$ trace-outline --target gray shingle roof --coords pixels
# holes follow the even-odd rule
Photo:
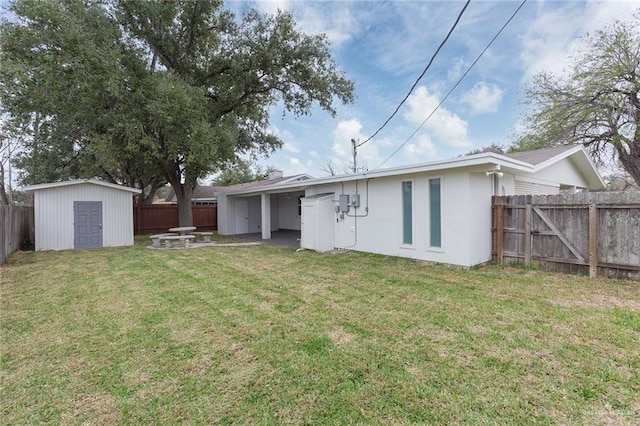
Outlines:
[[[557,147],[546,148],[529,151],[519,152],[507,154],[505,156],[513,159],[525,162],[530,164],[535,165],[542,163],[564,152],[575,148],[578,145],[566,145]]]

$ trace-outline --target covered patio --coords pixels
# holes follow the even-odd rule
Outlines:
[[[261,232],[240,234],[234,235],[235,237],[252,241],[257,241],[276,245],[294,248],[299,248],[300,246],[301,231],[297,230],[280,230],[276,231],[271,231],[271,239],[264,239]]]

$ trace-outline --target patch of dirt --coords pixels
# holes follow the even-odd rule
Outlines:
[[[475,334],[487,334],[491,332],[491,328],[482,325],[476,324],[472,324],[467,327],[469,331],[470,331]]]
[[[64,410],[61,415],[62,423],[69,424],[83,423],[88,421],[97,424],[117,424],[120,417],[120,412],[118,408],[116,399],[114,396],[104,393],[79,395],[72,401],[72,405],[68,411]]]
[[[580,299],[574,300],[548,300],[548,302],[557,305],[564,307],[597,307],[602,308],[617,307],[630,309],[636,311],[640,311],[640,300],[622,299],[612,296],[597,294],[585,295]]]
[[[186,362],[183,368],[184,373],[189,376],[198,376],[202,375],[208,371],[212,367],[213,362],[210,356],[203,355],[195,359],[190,360]]]
[[[633,413],[629,410],[621,410],[615,409],[606,403],[605,407],[600,410],[595,410],[591,413],[587,414],[593,414],[589,422],[595,425],[637,425],[638,419],[639,421],[638,412]]]
[[[328,333],[328,337],[331,339],[335,346],[342,347],[350,343],[356,336],[343,330],[344,329],[340,328],[335,329]]]
[[[422,382],[426,380],[426,376],[422,370],[421,366],[417,366],[413,365],[415,366],[410,366],[406,367],[406,371],[418,382]]]

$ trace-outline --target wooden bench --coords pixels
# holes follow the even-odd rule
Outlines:
[[[150,237],[152,240],[152,247],[159,248],[160,246],[160,239],[161,237],[170,236],[174,236],[178,234],[172,233],[164,233],[162,234],[151,235]]]
[[[202,236],[203,240],[203,242],[208,243],[212,242],[211,241],[211,237],[213,234],[213,232],[192,232],[192,234],[198,236]]]

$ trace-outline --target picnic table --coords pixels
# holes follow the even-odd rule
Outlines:
[[[170,227],[169,232],[176,232],[180,235],[187,235],[192,232],[196,230],[196,226],[187,226],[185,227],[177,227],[171,228]]]
[[[152,240],[152,247],[160,248],[165,241],[167,249],[176,246],[189,247],[189,242],[195,242],[198,236],[203,237],[205,243],[211,243],[210,237],[214,234],[211,232],[192,232],[197,228],[193,226],[189,226],[185,227],[175,227],[169,229],[169,233],[153,235],[149,236]]]

